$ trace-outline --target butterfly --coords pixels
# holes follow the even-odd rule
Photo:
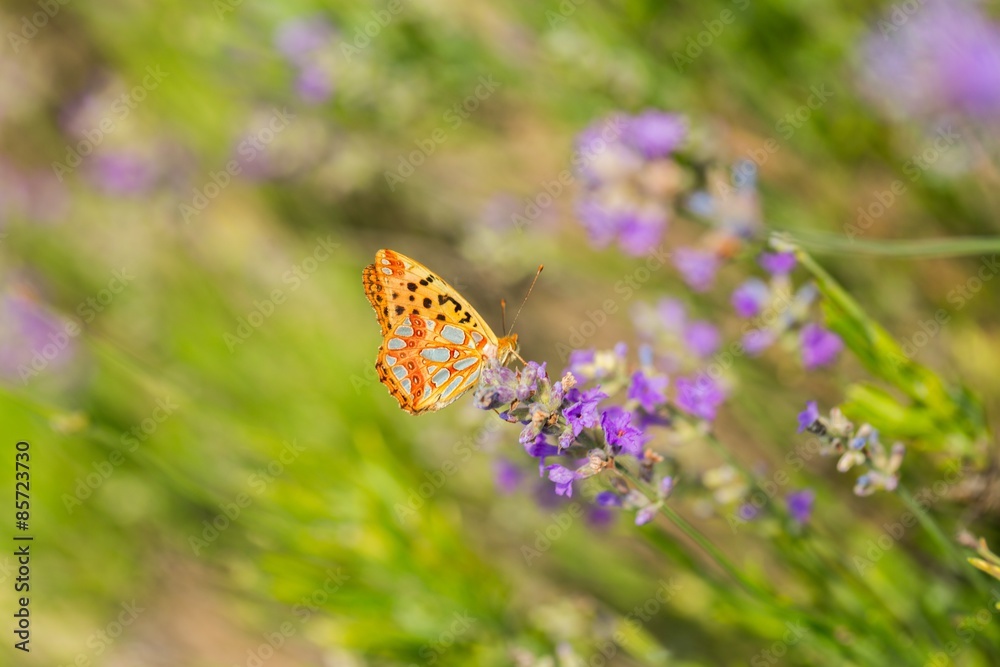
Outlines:
[[[389,249],[381,249],[376,254],[375,261],[363,270],[363,283],[366,295],[374,308],[383,338],[376,361],[376,369],[381,381],[405,411],[415,414],[439,410],[453,402],[478,382],[484,364],[494,361],[504,365],[517,351],[517,334],[498,337],[470,304],[445,281],[417,261]]]

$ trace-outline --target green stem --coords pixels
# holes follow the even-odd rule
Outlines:
[[[793,232],[775,230],[773,238],[787,241],[817,254],[865,255],[906,259],[924,259],[982,255],[1000,252],[1000,237],[978,237],[902,240],[870,240],[850,239],[843,235],[823,232],[799,230]]]

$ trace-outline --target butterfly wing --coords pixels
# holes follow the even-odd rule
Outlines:
[[[493,344],[497,344],[497,337],[488,325],[470,304],[453,288],[445,281],[418,262],[389,249],[381,249],[376,254],[375,262],[364,269],[363,280],[366,294],[374,309],[384,338],[394,327],[394,323],[404,316],[415,316],[458,325],[481,333]]]
[[[488,342],[483,334],[466,326],[415,315],[404,315],[398,319],[379,350],[376,367],[379,377],[399,403],[401,408],[413,414],[439,410],[458,398],[478,381]]]

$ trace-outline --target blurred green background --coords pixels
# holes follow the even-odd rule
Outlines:
[[[695,549],[666,526],[594,525],[583,502],[538,502],[534,466],[496,416],[475,410],[467,397],[443,412],[413,418],[401,411],[373,373],[380,332],[361,288],[361,270],[382,246],[416,257],[450,281],[499,331],[499,301],[519,302],[539,262],[547,267],[517,323],[524,357],[563,367],[558,347],[642,260],[591,248],[574,218],[572,185],[521,229],[510,222],[569,165],[575,133],[613,112],[659,108],[687,114],[696,136],[727,164],[746,157],[757,162],[765,218],[774,228],[839,233],[897,178],[909,182],[907,194],[863,232],[866,240],[996,234],[996,175],[989,142],[964,143],[910,181],[906,162],[927,148],[928,136],[912,124],[890,122],[862,100],[857,81],[865,64],[857,45],[890,7],[857,2],[493,2],[159,2],[4,2],[0,70],[0,295],[4,300],[0,410],[4,479],[13,480],[14,442],[31,443],[32,653],[12,649],[14,558],[0,555],[4,625],[0,662],[29,665],[649,665],[846,664],[818,640],[787,640],[795,616],[744,609]],[[862,643],[865,623],[929,649],[959,637],[949,619],[993,608],[988,596],[936,561],[932,536],[914,530],[863,579],[884,606],[865,608],[842,572],[830,571],[824,599],[802,588],[770,556],[782,537],[733,533],[722,518],[684,511],[735,560],[796,603],[830,616],[834,644]],[[948,381],[965,383],[994,415],[1000,399],[997,292],[990,282],[958,308],[948,295],[977,272],[981,257],[917,261],[849,253],[822,257],[827,269],[902,342],[943,307],[953,316],[915,355]],[[808,396],[833,406],[864,370],[849,358],[829,373],[807,376],[795,360],[776,354],[738,362],[739,382],[716,428],[742,462],[777,467],[795,443],[795,416]],[[818,490],[814,549],[850,560],[904,510],[893,495],[857,500],[830,460],[813,460],[797,476]],[[656,271],[631,299],[636,302],[674,295],[728,332],[739,331],[727,298],[741,271],[729,266],[710,295],[693,296],[672,270]],[[998,622],[990,613],[953,664],[997,665]],[[947,498],[933,508],[950,520],[995,524],[996,501],[970,509]],[[635,343],[626,307],[586,344]],[[499,460],[523,468],[520,491],[505,495],[493,482]],[[788,125],[817,86],[832,91],[827,102]],[[32,359],[69,324],[78,326],[51,359]],[[635,608],[648,609],[610,651],[600,652]],[[690,242],[700,230],[678,219],[667,242]],[[694,459],[715,456],[688,442]],[[15,319],[39,337],[25,342]]]

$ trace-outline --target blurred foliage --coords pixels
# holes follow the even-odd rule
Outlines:
[[[890,654],[898,664],[997,664],[1000,636],[986,579],[963,562],[950,532],[966,526],[996,541],[992,437],[984,418],[1000,407],[997,297],[993,283],[955,309],[948,294],[979,266],[972,258],[824,257],[816,267],[831,322],[858,358],[811,377],[779,350],[736,364],[739,382],[716,429],[740,464],[790,477],[782,491],[811,485],[818,493],[813,522],[802,532],[771,518],[736,531],[703,507],[679,508],[746,574],[745,589],[668,524],[595,526],[569,513],[576,505],[535,502],[534,474],[513,435],[464,400],[442,413],[415,418],[401,412],[372,372],[379,331],[361,289],[360,273],[378,247],[391,246],[434,267],[495,322],[498,300],[518,301],[539,262],[547,268],[518,322],[524,356],[561,368],[558,349],[638,261],[589,248],[565,195],[520,231],[486,213],[504,195],[519,212],[569,165],[574,133],[609,112],[657,107],[687,113],[698,141],[728,163],[745,157],[757,161],[766,219],[776,230],[843,232],[878,193],[903,178],[908,192],[865,232],[866,240],[997,235],[996,172],[972,137],[912,180],[907,163],[927,148],[923,128],[889,123],[862,102],[853,83],[861,62],[855,46],[888,6],[823,1],[463,3],[441,0],[391,2],[6,2],[0,12],[2,34],[0,289],[84,331],[28,381],[13,372],[0,386],[4,479],[13,480],[13,442],[31,442],[32,654],[0,646],[3,664],[88,665],[591,665],[882,664]],[[790,464],[795,416],[807,396],[890,425],[890,433],[920,446],[903,467],[909,489],[935,488],[944,461],[921,459],[926,449],[970,456],[967,480],[930,504],[935,523],[898,495],[856,499],[829,459]],[[736,337],[728,294],[741,277],[732,265],[709,296],[690,294],[672,271],[655,272],[586,345],[631,341],[627,307],[671,293]],[[319,102],[297,93],[299,66],[275,46],[280,29],[296,19],[334,30],[313,63],[333,91]],[[220,187],[220,173],[280,110],[293,119]],[[941,307],[953,315],[946,328],[901,365],[899,346]],[[498,493],[492,467],[499,457],[524,465],[525,482],[514,496]],[[52,171],[108,118],[95,151],[57,181]],[[165,76],[122,116],[114,100],[142,85],[151,68]],[[450,115],[487,77],[500,85],[466,117]],[[693,438],[673,445],[690,460],[718,464],[720,454]],[[3,614],[13,607],[14,558],[0,555]],[[788,122],[818,85],[833,95],[795,127]],[[401,184],[386,179],[429,141],[434,148]],[[890,531],[908,510],[923,518],[899,539]],[[669,239],[690,239],[698,228],[677,220]],[[116,625],[128,603],[143,609],[124,629]],[[109,290],[115,271],[133,277],[118,291]],[[111,295],[88,321],[88,301]]]

